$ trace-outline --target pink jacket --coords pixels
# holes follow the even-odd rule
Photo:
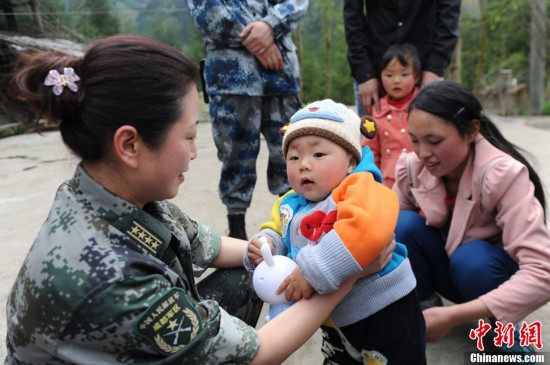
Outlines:
[[[420,89],[415,88],[411,96],[405,100],[399,103],[391,102],[388,94],[380,100],[380,113],[378,113],[374,107],[373,116],[377,124],[377,132],[375,137],[370,140],[364,139],[365,143],[364,145],[368,145],[375,157],[375,163],[382,172],[383,179],[383,183],[391,189],[395,180],[395,167],[401,153],[412,151],[408,131],[408,111],[409,105]]]
[[[509,280],[480,298],[498,320],[508,323],[516,323],[546,303],[550,300],[550,232],[546,225],[542,207],[534,195],[534,186],[529,179],[528,172],[525,166],[507,154],[497,149],[480,135],[475,142],[475,150],[467,164],[460,182],[445,248],[449,256],[463,243],[478,239],[492,242],[501,246],[518,263],[520,268]],[[401,155],[396,168],[396,183],[393,189],[398,193],[401,209],[417,210],[422,209],[426,217],[427,225],[442,228],[450,216],[444,202],[446,191],[443,181],[426,171],[417,156],[413,153]]]

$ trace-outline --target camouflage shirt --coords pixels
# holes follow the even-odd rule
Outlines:
[[[187,5],[194,20],[201,32],[205,41],[206,51],[205,75],[207,93],[211,95],[223,94],[265,96],[288,95],[299,93],[299,65],[295,46],[292,40],[291,31],[296,28],[307,12],[308,0],[228,0],[224,1],[214,0],[186,0]],[[245,26],[256,21],[264,21],[272,27],[275,41],[283,57],[284,66],[282,70],[276,71],[265,69],[255,57],[240,43],[244,40],[238,36]]]
[[[247,364],[254,356],[260,344],[254,328],[231,316],[214,301],[199,299],[192,275],[200,275],[219,254],[221,238],[204,226],[194,221],[169,202],[151,202],[141,210],[110,193],[97,183],[79,165],[72,180],[65,182],[59,189],[48,217],[27,256],[10,293],[7,305],[8,336],[6,364],[38,364],[77,363],[86,364],[135,363],[158,364]]]

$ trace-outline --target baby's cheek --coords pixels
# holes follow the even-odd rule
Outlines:
[[[298,177],[298,175],[295,170],[290,167],[287,164],[287,176],[290,184],[293,189],[295,189],[297,183],[298,184],[300,183],[296,180]]]

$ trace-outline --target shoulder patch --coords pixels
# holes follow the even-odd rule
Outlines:
[[[200,314],[193,304],[189,300],[189,298],[183,289],[177,288],[173,288],[151,305],[144,314],[142,314],[137,323],[137,327],[138,333],[148,339],[159,352],[163,354],[173,354],[194,343],[198,338],[203,327]]]
[[[131,225],[126,233],[136,240],[139,243],[148,250],[155,255],[159,254],[159,250],[163,247],[163,243],[159,237],[147,229],[145,225],[136,220],[133,220]]]

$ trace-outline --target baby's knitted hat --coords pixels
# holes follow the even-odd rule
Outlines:
[[[352,154],[358,162],[361,160],[362,153],[361,142],[361,133],[365,134],[369,138],[373,138],[376,131],[375,125],[373,121],[367,117],[361,118],[354,112],[341,103],[337,103],[330,99],[327,99],[319,101],[313,102],[298,111],[291,117],[290,124],[282,128],[281,133],[284,133],[283,138],[283,154],[286,160],[286,155],[290,142],[297,137],[308,135],[313,135],[326,138],[339,145]]]

